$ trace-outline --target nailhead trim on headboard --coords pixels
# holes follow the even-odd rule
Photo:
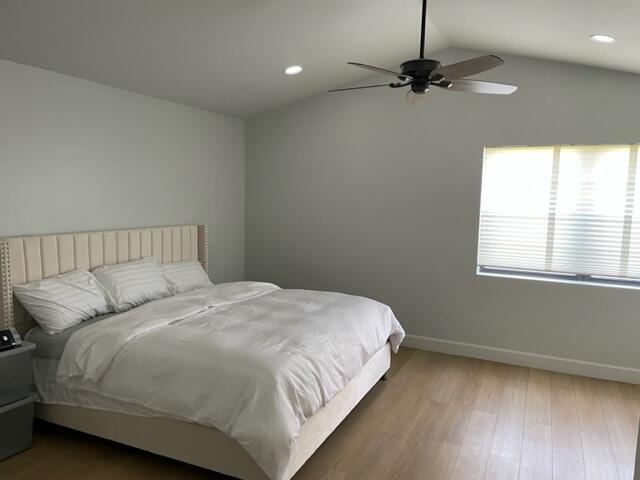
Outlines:
[[[13,297],[11,275],[11,270],[9,250],[9,242],[5,240],[0,240],[0,266],[1,296],[2,310],[4,322],[4,328],[9,328],[13,326]]]
[[[199,259],[207,275],[209,275],[209,244],[208,225],[199,225],[198,228],[200,229],[199,236],[201,240],[202,244],[198,246],[199,248]]]

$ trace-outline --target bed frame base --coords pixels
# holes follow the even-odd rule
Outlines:
[[[183,421],[157,417],[142,417],[80,407],[38,403],[36,407],[36,417],[49,422],[118,442],[244,480],[269,480],[256,463],[238,443],[219,430]],[[302,466],[349,413],[381,378],[385,378],[390,365],[391,347],[387,344],[376,353],[342,391],[303,425],[289,464],[286,471],[285,480],[289,480]]]

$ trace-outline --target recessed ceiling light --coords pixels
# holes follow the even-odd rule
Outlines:
[[[287,67],[283,72],[287,75],[296,75],[300,73],[303,69],[301,66],[297,65]]]
[[[601,43],[608,44],[614,43],[617,40],[613,37],[608,35],[600,34],[592,34],[591,36],[590,34],[590,39],[595,42]]]

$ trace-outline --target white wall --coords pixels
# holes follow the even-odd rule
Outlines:
[[[0,60],[0,236],[23,234],[186,223],[207,223],[210,227],[212,275],[218,281],[243,279],[244,274],[244,125],[242,121],[27,66]]]
[[[506,56],[506,64],[483,78],[520,85],[520,91],[510,98],[434,91],[422,105],[406,108],[401,92],[387,89],[320,95],[250,120],[247,125],[247,278],[274,281],[283,286],[344,291],[369,296],[390,304],[409,334],[632,368],[640,368],[640,291],[480,277],[475,273],[482,156],[484,145],[640,142],[640,77],[604,70]],[[437,55],[446,63],[472,57],[475,53],[450,50]]]

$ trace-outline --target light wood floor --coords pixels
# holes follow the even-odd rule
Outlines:
[[[378,384],[300,471],[294,480],[342,480],[346,479],[389,480],[456,480],[460,479],[513,480],[579,479],[588,480],[632,480],[640,409],[640,387],[477,360],[402,348],[393,361],[390,381]],[[33,449],[0,463],[0,477],[19,480],[100,480],[115,479],[132,480],[173,479],[187,480],[228,478],[204,470],[106,441],[41,423],[36,426]]]

